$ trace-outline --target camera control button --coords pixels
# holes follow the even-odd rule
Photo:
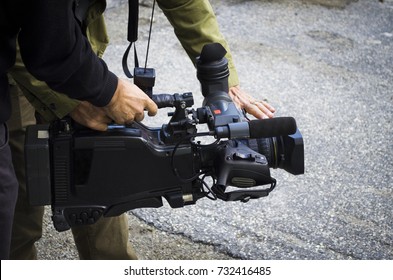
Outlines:
[[[265,157],[257,156],[255,158],[255,162],[258,163],[266,165],[267,163],[267,161]]]
[[[87,212],[82,212],[80,215],[80,217],[82,220],[84,224],[85,224],[89,216]]]
[[[254,161],[254,156],[253,158],[252,154],[246,154],[237,152],[233,154],[233,159],[236,160],[241,160]]]
[[[101,215],[100,211],[96,210],[95,209],[92,213],[92,217],[96,220],[98,220],[98,217],[99,219]]]

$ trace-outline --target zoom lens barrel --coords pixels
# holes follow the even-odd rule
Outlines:
[[[304,174],[304,145],[302,135],[298,129],[294,134],[285,136],[264,138],[252,139],[247,140],[250,148],[256,151],[265,156],[268,162],[269,167],[277,169],[278,168],[283,169],[288,172],[294,175]]]

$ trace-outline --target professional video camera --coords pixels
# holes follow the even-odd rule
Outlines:
[[[94,131],[77,125],[70,119],[63,119],[48,125],[36,125],[28,128],[26,143],[26,161],[27,183],[29,198],[32,205],[52,205],[54,227],[59,231],[64,231],[75,225],[93,224],[102,216],[116,216],[132,209],[150,207],[162,207],[164,197],[172,208],[193,204],[203,197],[233,201],[239,200],[244,202],[266,196],[275,188],[276,180],[270,176],[270,168],[280,168],[295,175],[304,173],[304,161],[303,140],[293,118],[277,118],[262,120],[247,120],[245,114],[235,106],[228,94],[228,71],[225,48],[218,44],[211,44],[205,46],[197,60],[197,76],[200,82],[204,98],[203,107],[192,109],[193,99],[192,93],[151,95],[159,108],[168,107],[175,108],[168,123],[159,128],[148,127],[137,122],[125,126],[111,125],[106,132]],[[206,124],[208,129],[204,132],[197,132],[197,126],[201,124]],[[200,139],[211,139],[210,144],[201,144]]]

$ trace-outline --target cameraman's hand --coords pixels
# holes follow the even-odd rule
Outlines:
[[[103,108],[107,115],[112,119],[118,124],[125,124],[130,123],[134,121],[142,121],[144,118],[144,110],[146,109],[149,116],[154,116],[157,112],[158,109],[156,104],[139,88],[135,85],[125,80],[119,78],[117,88],[109,104]]]
[[[229,94],[235,104],[241,109],[245,109],[247,113],[252,114],[256,119],[272,118],[274,117],[275,109],[265,101],[261,101],[257,100],[250,95],[246,93],[238,86],[234,86],[229,89]]]
[[[77,123],[95,130],[103,131],[107,130],[107,124],[113,121],[108,117],[103,109],[99,107],[96,107],[90,103],[86,101],[82,101],[70,114],[71,118],[75,120]]]

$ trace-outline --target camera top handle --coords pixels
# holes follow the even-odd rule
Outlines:
[[[176,108],[171,120],[165,129],[171,128],[167,135],[174,133],[176,127],[198,123],[207,123],[210,131],[210,135],[214,135],[217,139],[226,138],[230,139],[249,138],[263,138],[290,135],[296,133],[297,128],[295,119],[291,117],[281,117],[272,119],[256,120],[248,121],[242,111],[237,108],[228,94],[229,89],[228,82],[229,71],[228,68],[228,62],[225,57],[226,51],[222,45],[218,43],[212,43],[204,46],[200,55],[196,60],[197,76],[201,86],[201,90],[204,97],[203,106],[195,111],[186,109],[194,105],[192,93],[176,94],[156,94],[151,96],[159,108],[170,107]],[[190,113],[193,117],[193,121],[189,123],[185,121]]]

